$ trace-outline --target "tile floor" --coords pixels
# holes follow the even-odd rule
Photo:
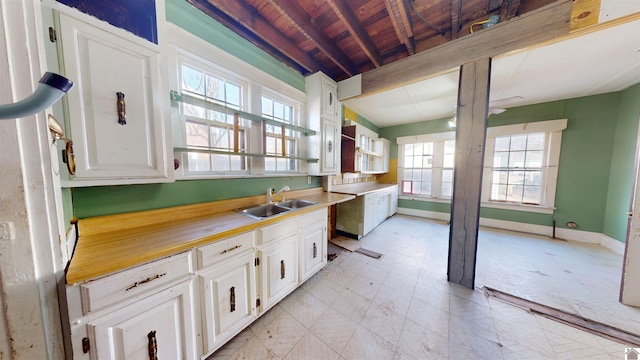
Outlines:
[[[336,259],[214,354],[208,359],[390,359],[624,359],[624,345],[586,333],[485,296],[480,290],[474,291],[446,282],[448,226],[442,222],[400,215],[395,215],[361,240],[363,247],[385,254],[380,260],[334,248],[338,255]],[[596,320],[606,320],[616,326],[640,333],[640,309],[627,307],[617,302],[622,257],[604,248],[485,228],[480,231],[476,287],[488,286],[568,310]]]

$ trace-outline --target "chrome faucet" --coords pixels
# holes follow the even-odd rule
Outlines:
[[[290,191],[290,187],[289,186],[285,186],[282,188],[274,194],[273,191],[275,190],[271,187],[268,188],[266,193],[267,199],[267,204],[271,204],[274,198],[275,198],[281,193],[285,191]],[[284,196],[283,199],[284,201]]]

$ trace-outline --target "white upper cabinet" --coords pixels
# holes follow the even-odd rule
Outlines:
[[[58,13],[58,54],[61,71],[77,85],[68,93],[68,110],[66,114],[67,136],[73,140],[76,165],[76,172],[63,185],[70,186],[92,186],[97,185],[165,182],[173,180],[172,158],[168,144],[167,122],[169,114],[168,93],[165,86],[166,70],[161,67],[161,56],[158,46],[112,26],[81,14],[71,16],[65,13]]]
[[[322,115],[327,116],[339,116],[338,111],[339,109],[337,97],[337,84],[332,80],[325,76],[321,76],[322,106]]]
[[[305,80],[306,84],[307,106],[307,126],[312,130],[316,131],[316,135],[310,136],[308,140],[307,149],[307,158],[319,159],[317,163],[308,163],[308,173],[312,175],[334,175],[340,172],[340,136],[341,130],[340,113],[341,109],[340,104],[337,99],[337,84],[323,73],[319,72],[309,76]]]

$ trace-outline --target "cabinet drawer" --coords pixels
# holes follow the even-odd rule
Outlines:
[[[311,213],[300,216],[299,222],[299,226],[302,231],[304,229],[310,225],[321,222],[327,225],[328,221],[328,212],[326,206],[322,209],[318,210]]]
[[[292,219],[284,221],[268,226],[258,229],[258,237],[257,241],[258,245],[261,245],[271,241],[281,239],[287,236],[297,233],[298,229],[298,217]]]
[[[191,251],[146,264],[97,280],[92,281],[81,285],[82,306],[84,314],[102,309],[117,303],[125,304],[127,299],[138,298],[160,291],[172,285],[189,278],[192,268],[192,260]]]
[[[198,270],[222,261],[230,257],[247,250],[253,250],[254,236],[254,231],[221,240],[197,249]]]

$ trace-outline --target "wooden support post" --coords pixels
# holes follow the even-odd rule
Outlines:
[[[487,122],[491,59],[486,58],[461,65],[458,95],[454,183],[452,202],[449,240],[448,281],[456,283],[474,289],[477,242],[480,210],[482,175]]]

